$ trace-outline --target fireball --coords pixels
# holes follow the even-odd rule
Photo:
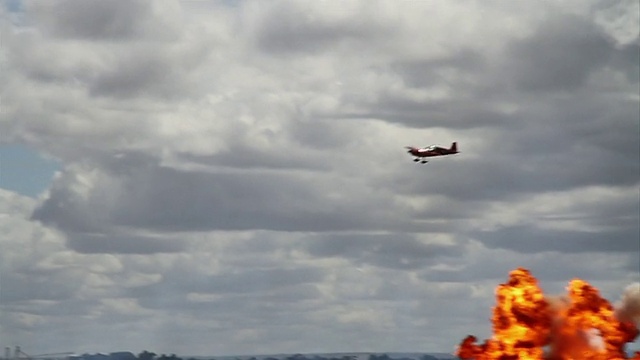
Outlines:
[[[496,292],[496,305],[493,309],[493,336],[483,344],[476,344],[477,339],[473,336],[469,336],[463,340],[456,353],[461,359],[490,360],[608,360],[627,359],[624,350],[625,344],[634,340],[640,334],[637,327],[632,320],[625,319],[621,320],[616,317],[616,311],[608,301],[602,298],[596,289],[583,280],[573,279],[567,288],[568,294],[564,297],[545,297],[538,285],[537,281],[527,269],[519,268],[510,273],[508,282],[497,287]],[[640,351],[631,359],[640,360]]]

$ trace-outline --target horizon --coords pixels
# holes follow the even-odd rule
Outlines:
[[[229,358],[242,359],[256,358],[263,359],[271,357],[276,358],[288,357],[297,355],[308,356],[320,356],[324,357],[331,356],[372,355],[387,355],[390,357],[413,357],[425,355],[449,355],[455,357],[452,353],[432,351],[428,352],[396,351],[386,352],[349,351],[351,352],[299,352],[291,353],[245,354],[223,355],[188,355],[169,353],[155,354],[155,357],[166,355],[175,355],[183,360],[192,359],[225,359]],[[35,355],[29,357],[32,359],[66,359],[88,355],[106,355],[124,353],[131,353],[137,357],[146,351],[151,353],[155,353],[151,350],[145,349],[138,352],[127,350],[118,350],[106,352],[96,352],[78,353],[72,352],[71,354],[63,353],[48,353],[41,355]],[[15,359],[15,356],[11,356],[7,359]],[[21,351],[22,346],[17,346]],[[47,355],[58,355],[56,356],[45,356]],[[63,356],[60,354],[68,354]]]

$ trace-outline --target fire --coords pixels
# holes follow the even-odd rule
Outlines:
[[[613,306],[599,295],[598,290],[582,280],[574,279],[568,284],[568,296],[556,298],[545,297],[538,285],[537,281],[527,269],[519,268],[510,273],[508,282],[497,287],[496,292],[497,305],[493,308],[493,337],[482,344],[476,344],[477,339],[473,336],[469,336],[463,340],[458,349],[457,354],[461,359],[488,360],[610,360],[627,359],[624,350],[625,344],[634,340],[640,332],[632,321],[621,321],[616,318]],[[640,360],[640,351],[631,359]]]

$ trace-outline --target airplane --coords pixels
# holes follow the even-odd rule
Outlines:
[[[457,142],[453,142],[449,149],[433,145],[426,147],[422,148],[418,148],[411,146],[407,146],[404,148],[409,149],[407,152],[415,156],[414,162],[420,162],[423,164],[429,162],[424,158],[429,157],[441,156],[455,154],[459,153],[457,146]]]

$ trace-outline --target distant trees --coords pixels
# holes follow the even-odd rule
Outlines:
[[[424,355],[419,359],[422,360],[439,360],[439,359],[433,356],[429,355]]]
[[[146,350],[142,351],[139,355],[138,353],[137,359],[140,360],[183,360],[179,357],[178,357],[174,354],[168,355],[162,354],[158,357],[156,358],[157,354]]]
[[[346,355],[339,357],[325,357],[317,355],[315,355],[312,357],[307,357],[303,355],[299,354],[295,354],[295,355],[288,356],[285,360],[357,360],[357,356],[353,355]],[[267,358],[269,359],[264,359],[267,360],[277,360],[279,359]]]
[[[154,360],[157,354],[146,350],[145,350],[139,354],[138,355],[138,360]]]
[[[317,355],[307,356],[300,354],[294,354],[284,357],[268,357],[259,359],[255,357],[251,357],[245,360],[358,360],[358,355],[349,355],[323,356]],[[138,354],[136,360],[184,360],[174,354],[167,355],[163,354],[158,356],[156,353],[145,350]],[[370,354],[367,360],[416,360],[413,358],[393,358],[386,354]],[[438,358],[430,355],[424,354],[418,360],[439,360]],[[199,360],[201,359],[190,358],[186,360]],[[128,360],[126,359],[109,359],[112,360]],[[208,360],[215,360],[214,357]],[[235,360],[241,360],[239,357]],[[88,359],[80,359],[84,360]]]
[[[379,355],[375,354],[371,354],[369,357],[369,360],[392,360],[387,354],[383,354]]]
[[[378,354],[372,354],[369,356],[369,360],[414,360],[411,358],[392,358],[390,357],[386,354],[376,355]],[[420,360],[439,360],[439,359],[435,357],[430,355],[425,354],[420,357]]]

